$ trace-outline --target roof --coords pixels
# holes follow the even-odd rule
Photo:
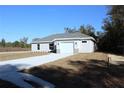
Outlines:
[[[45,42],[51,42],[58,39],[60,40],[61,39],[71,39],[69,38],[73,39],[76,38],[74,39],[79,38],[84,38],[96,40],[92,37],[84,34],[83,34],[79,32],[73,32],[71,33],[67,33],[55,34],[42,38],[36,38],[32,40],[32,43],[36,43]]]

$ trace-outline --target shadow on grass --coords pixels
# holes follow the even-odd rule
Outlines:
[[[28,69],[28,73],[32,74],[50,82],[56,85],[56,87],[63,88],[82,88],[80,87],[87,88],[91,88],[95,87],[99,88],[104,87],[104,88],[109,87],[107,88],[112,87],[112,88],[121,87],[119,88],[124,87],[124,66],[123,64],[117,65],[109,64],[109,66],[106,64],[108,63],[103,60],[88,60],[88,62],[82,61],[72,61],[70,60],[67,64],[75,67],[79,70],[77,71],[75,71],[71,69],[66,69],[61,67],[55,66],[51,66],[49,67],[45,66],[39,67],[35,67],[29,70]]]

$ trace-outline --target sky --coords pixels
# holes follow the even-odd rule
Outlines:
[[[6,41],[11,42],[15,41],[16,40],[20,40],[20,38],[27,37],[28,37],[28,42],[30,43],[32,39],[36,38],[40,38],[53,34],[59,33],[63,33],[65,27],[75,28],[79,28],[80,26],[84,24],[85,25],[90,24],[95,27],[96,30],[98,31],[102,31],[102,29],[101,27],[103,23],[103,19],[106,18],[106,13],[107,11],[106,6],[88,6],[84,5],[80,6],[51,6],[42,6],[44,5],[38,6],[26,6],[22,5],[24,6],[0,6],[0,39],[4,38]]]

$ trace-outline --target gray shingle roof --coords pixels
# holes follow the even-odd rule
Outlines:
[[[50,42],[54,40],[54,39],[67,38],[86,38],[86,37],[91,39],[92,37],[81,33],[79,32],[74,32],[70,33],[67,33],[55,34],[42,38],[36,38],[32,40],[32,43],[47,42]]]

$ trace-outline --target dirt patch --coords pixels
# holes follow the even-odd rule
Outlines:
[[[45,52],[21,52],[9,53],[10,52],[6,53],[0,54],[0,61],[2,62],[3,61],[15,59],[24,58],[36,56],[39,56],[49,54]]]
[[[56,87],[63,88],[82,88],[95,87],[99,88],[112,87],[110,88],[117,87],[124,87],[124,65],[116,65],[110,64],[108,68],[107,61],[107,55],[103,53],[92,53],[90,54],[79,54],[69,57],[52,62],[48,63],[47,64],[36,67],[26,70],[24,70],[24,72],[32,74],[38,77],[48,81],[56,85]]]

